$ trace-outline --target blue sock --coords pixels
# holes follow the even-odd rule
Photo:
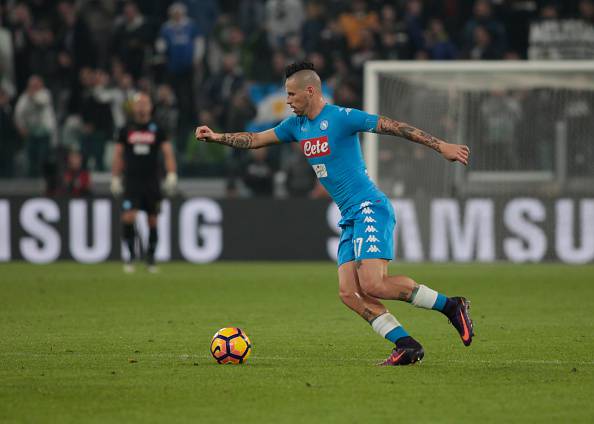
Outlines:
[[[402,326],[398,326],[387,333],[385,336],[386,339],[394,343],[395,343],[401,338],[409,336],[407,332]]]
[[[408,337],[408,334],[394,316],[388,312],[386,312],[373,319],[370,323],[374,331],[381,336],[394,343],[398,340],[404,337]]]
[[[440,293],[438,293],[437,298],[433,306],[432,305],[432,309],[437,310],[443,312],[447,302],[448,298],[444,295]]]

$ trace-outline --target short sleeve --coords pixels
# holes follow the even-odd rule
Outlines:
[[[163,129],[159,127],[156,132],[156,143],[157,145],[161,145],[163,142],[167,141],[167,134]]]
[[[127,142],[127,129],[125,128],[123,128],[119,130],[118,134],[117,143],[125,145]]]
[[[344,126],[349,129],[351,133],[366,132],[374,132],[377,125],[379,119],[378,115],[368,113],[357,109],[346,108],[339,112],[343,114],[343,120]]]
[[[275,127],[274,126],[274,130],[275,134],[279,140],[283,143],[287,143],[296,141],[294,128],[297,126],[297,121],[296,117],[289,117],[284,120]]]

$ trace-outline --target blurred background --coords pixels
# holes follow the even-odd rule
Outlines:
[[[380,187],[390,196],[428,200],[445,197],[537,195],[545,201],[594,193],[594,144],[591,140],[594,100],[592,71],[582,69],[558,73],[543,69],[479,72],[431,72],[431,62],[466,60],[486,64],[503,61],[519,64],[535,61],[555,62],[594,59],[594,0],[351,0],[187,0],[179,1],[58,0],[0,1],[0,196],[37,196],[64,198],[108,196],[111,161],[115,135],[129,117],[129,101],[136,92],[146,92],[154,99],[154,120],[166,130],[176,149],[181,197],[203,196],[218,199],[286,198],[329,199],[296,144],[248,152],[193,141],[193,128],[201,122],[220,132],[265,130],[291,114],[285,103],[283,81],[285,65],[300,60],[312,61],[324,81],[324,92],[329,101],[347,107],[364,108],[364,68],[370,61],[425,64],[424,72],[384,72],[377,75],[381,95],[373,100],[378,112],[408,122],[454,142],[470,144],[473,154],[470,170],[453,169],[427,149],[394,139],[380,141],[376,164]]]

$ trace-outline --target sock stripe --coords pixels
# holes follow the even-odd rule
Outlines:
[[[437,298],[432,308],[432,309],[440,311],[443,311],[446,304],[448,298],[444,295],[440,293],[439,292]]]
[[[409,335],[406,331],[402,326],[398,326],[400,327],[395,328],[388,333],[386,334],[385,338],[394,343],[395,343],[401,338],[409,336]]]
[[[408,334],[394,316],[388,312],[387,312],[375,318],[371,323],[372,327],[376,333],[394,343],[400,338],[408,336]]]

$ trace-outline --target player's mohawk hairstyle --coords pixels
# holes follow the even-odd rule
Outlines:
[[[311,70],[315,72],[315,69],[313,63],[307,62],[298,62],[287,66],[285,72],[285,76],[287,79],[297,72],[304,70]]]

